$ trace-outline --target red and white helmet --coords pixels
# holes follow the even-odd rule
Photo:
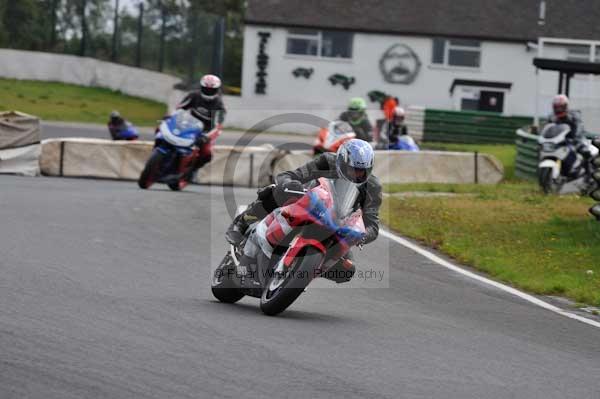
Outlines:
[[[399,106],[395,107],[393,111],[393,115],[396,117],[400,117],[404,118],[405,116],[405,112],[404,108],[403,108]]]
[[[554,115],[559,118],[562,118],[566,116],[568,111],[569,101],[568,97],[567,96],[563,94],[559,94],[554,97],[552,103]]]
[[[405,112],[404,108],[400,107],[401,106],[396,106],[393,110],[393,117],[396,122],[397,123],[401,123],[404,121],[406,113]]]
[[[216,98],[219,94],[221,86],[221,79],[215,75],[207,74],[202,77],[200,83],[201,88],[200,89],[200,93],[202,97],[206,100],[212,100]]]

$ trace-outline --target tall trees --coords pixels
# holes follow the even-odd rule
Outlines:
[[[120,0],[120,10],[115,9],[119,0],[0,0],[0,47],[4,47],[78,54],[135,65],[138,25],[138,8],[125,7],[125,0]],[[239,85],[241,68],[243,0],[143,0],[145,5],[142,45],[140,57],[141,66],[183,76],[188,76],[194,82],[199,75],[213,70],[214,46],[215,23],[221,18],[225,21],[224,50],[224,81],[230,85]]]

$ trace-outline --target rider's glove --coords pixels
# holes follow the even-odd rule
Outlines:
[[[585,159],[589,159],[592,155],[592,154],[589,148],[581,148],[579,152],[584,158]]]
[[[285,182],[282,186],[284,193],[287,189],[287,191],[295,191],[302,192],[303,190],[303,186],[301,182],[297,180],[292,180]]]
[[[201,135],[196,138],[195,143],[196,146],[200,147],[204,145],[209,143],[210,139],[209,137],[205,135]]]
[[[287,191],[303,192],[303,187],[301,182],[296,180],[291,180],[279,185],[278,185],[274,191],[274,195],[276,203],[280,206],[282,206],[287,203],[291,199],[299,197],[299,194],[286,192]]]

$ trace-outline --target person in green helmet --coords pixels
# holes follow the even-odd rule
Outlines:
[[[350,124],[356,134],[356,138],[369,142],[373,140],[372,132],[373,128],[366,112],[366,104],[365,100],[359,97],[351,99],[348,106],[348,109],[341,114],[339,119]]]

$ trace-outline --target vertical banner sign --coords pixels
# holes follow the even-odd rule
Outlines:
[[[269,57],[265,50],[266,45],[271,35],[271,32],[258,32],[258,36],[260,37],[259,47],[259,51],[257,57],[257,66],[258,70],[256,74],[257,80],[255,87],[255,93],[264,95],[266,92],[267,83],[266,82],[267,72],[266,72],[268,64]]]

